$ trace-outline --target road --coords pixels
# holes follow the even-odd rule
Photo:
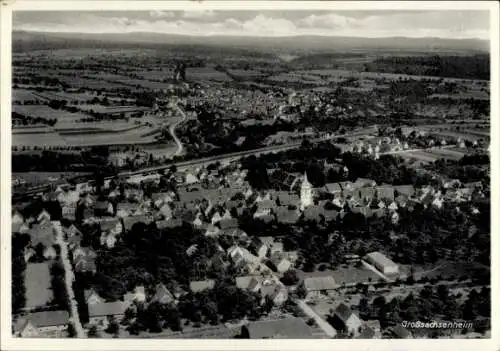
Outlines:
[[[76,338],[85,338],[86,334],[80,321],[80,318],[73,288],[72,283],[74,280],[74,274],[73,269],[71,263],[69,259],[69,255],[68,248],[63,236],[61,225],[60,221],[52,221],[53,225],[56,235],[56,243],[60,246],[61,250],[60,254],[61,260],[63,264],[65,272],[65,282],[70,308],[70,320],[73,324],[76,334]]]
[[[186,113],[176,104],[175,108],[177,109],[179,113],[182,117],[182,119],[173,124],[169,127],[169,131],[172,136],[174,139],[178,147],[175,153],[174,152],[174,156],[179,156],[183,154],[184,148],[182,143],[175,133],[175,130],[179,124],[183,123],[187,118]]]
[[[337,333],[335,329],[309,306],[308,307],[307,303],[303,300],[296,299],[295,301],[299,307],[307,316],[314,319],[316,323],[328,336],[332,338],[336,336]]]

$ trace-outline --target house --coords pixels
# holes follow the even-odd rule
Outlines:
[[[164,284],[160,283],[160,284],[156,285],[154,294],[152,298],[151,298],[149,302],[152,303],[157,302],[161,304],[167,304],[174,303],[175,299],[172,293],[166,288]]]
[[[76,272],[88,272],[95,273],[96,269],[95,260],[97,255],[93,250],[87,247],[81,248],[83,247],[77,247],[73,252],[73,260],[74,268]]]
[[[168,203],[164,203],[159,209],[159,213],[163,216],[163,218],[167,220],[172,218],[172,210]]]
[[[388,332],[390,336],[396,339],[408,339],[412,338],[412,335],[410,331],[399,324],[396,324],[395,326],[388,328]]]
[[[380,200],[384,200],[386,199],[393,202],[394,198],[395,189],[391,186],[387,186],[384,185],[376,187],[377,198]]]
[[[57,257],[57,253],[54,247],[55,246],[48,246],[50,247],[45,247],[43,251],[43,257],[47,260],[52,260],[56,258]]]
[[[84,291],[84,298],[87,305],[103,303],[106,302],[92,289],[87,289],[85,290]]]
[[[257,257],[262,258],[266,257],[268,249],[268,247],[257,237],[253,237],[249,246],[249,248],[250,252],[257,256]]]
[[[262,216],[270,215],[272,210],[274,209],[276,205],[274,204],[276,203],[271,200],[264,200],[257,202],[257,208],[254,214],[254,218],[264,217]]]
[[[94,325],[100,329],[106,329],[108,326],[110,318],[114,318],[116,321],[120,322],[124,316],[126,311],[130,305],[130,302],[118,301],[113,302],[107,302],[92,304],[88,305],[88,312],[89,320],[88,325]]]
[[[14,332],[14,336],[30,338],[44,336],[61,336],[56,334],[67,329],[69,322],[69,312],[61,310],[57,310],[55,311],[49,311],[33,312],[19,318],[13,325]]]
[[[365,261],[372,265],[384,274],[395,274],[399,273],[399,269],[398,265],[388,258],[383,254],[379,252],[371,252],[364,257]]]
[[[31,247],[35,247],[40,244],[45,247],[49,247],[55,245],[55,236],[54,229],[52,223],[48,222],[44,222],[35,224],[32,228],[27,231],[30,236],[31,240]]]
[[[381,325],[379,320],[369,320],[364,322],[362,330],[359,336],[359,338],[374,338],[378,339],[382,337],[381,332],[382,330]],[[370,330],[365,330],[368,329]]]
[[[260,239],[268,248],[268,253],[271,258],[274,254],[279,254],[284,252],[283,246],[283,242],[276,242],[273,237],[260,237]]]
[[[306,299],[311,299],[319,297],[322,295],[325,295],[339,287],[338,285],[332,276],[323,276],[321,277],[309,277],[304,279],[302,283],[304,288],[306,292]]]
[[[145,302],[146,298],[145,289],[143,286],[136,286],[133,292],[128,293],[124,295],[124,301],[127,302],[138,302],[142,303]]]
[[[156,221],[155,224],[157,228],[157,229],[162,230],[168,228],[174,228],[182,226],[183,222],[181,219],[172,219],[170,220],[166,220]]]
[[[393,187],[395,191],[395,195],[405,195],[406,197],[410,197],[414,195],[415,195],[415,189],[413,185],[401,185],[397,186],[393,186]]]
[[[107,220],[103,221],[100,222],[100,224],[101,232],[106,235],[114,235],[112,236],[120,235],[123,231],[123,227],[122,223],[119,219],[115,218]]]
[[[222,219],[222,217],[218,211],[216,211],[213,215],[211,219],[211,223],[214,224],[215,224],[221,221]]]
[[[284,319],[250,322],[249,324],[242,327],[241,334],[243,338],[252,339],[312,339],[313,335],[311,329],[302,318],[294,317]]]
[[[163,204],[174,202],[172,197],[169,193],[165,192],[158,192],[160,193],[155,193],[151,194],[151,199],[155,207],[159,208]]]
[[[276,221],[280,223],[287,224],[295,224],[299,220],[300,216],[299,212],[295,209],[290,209],[289,206],[280,206],[276,208],[275,213]]]
[[[376,186],[376,182],[374,180],[363,178],[357,178],[355,182],[351,186],[355,189],[357,189],[365,187],[374,187]]]
[[[215,236],[219,235],[219,234],[221,230],[216,226],[212,224],[208,224],[208,225],[205,232],[205,236]]]
[[[355,337],[357,337],[361,332],[363,323],[355,313],[345,304],[341,303],[335,310],[330,323],[337,331],[346,333]]]
[[[275,199],[278,206],[284,206],[288,207],[289,206],[293,206],[298,207],[300,203],[300,199],[298,195],[296,194],[284,191],[277,191],[275,195]]]
[[[227,219],[222,219],[218,224],[221,230],[226,230],[238,228],[239,224],[238,220],[235,218],[229,218]]]
[[[293,267],[293,264],[287,259],[286,255],[285,255],[281,253],[277,253],[273,255],[272,254],[271,260],[277,271],[278,272],[282,273],[287,271]]]
[[[153,218],[151,216],[141,215],[134,215],[136,216],[131,216],[122,218],[124,231],[129,232],[135,224],[140,223],[144,223],[142,224],[148,225],[153,222]]]
[[[200,292],[207,289],[213,289],[215,286],[215,280],[209,279],[210,280],[196,281],[191,281],[189,285],[191,292],[195,293]]]
[[[342,193],[342,188],[340,184],[341,183],[327,183],[326,185],[325,183],[324,191],[333,195],[338,195]]]
[[[288,298],[288,292],[286,288],[282,283],[277,280],[264,278],[261,283],[260,290],[262,298],[261,299],[261,304],[264,304],[266,301],[266,299],[270,299],[275,306],[280,306],[285,303]]]
[[[50,214],[44,209],[37,215],[36,222],[39,223],[50,222],[51,218]]]
[[[191,173],[187,173],[185,177],[185,183],[188,185],[192,184],[199,183],[199,179],[193,174]]]
[[[113,209],[112,204],[106,201],[97,201],[94,206],[94,216],[100,217],[104,216],[108,216],[113,214]],[[110,204],[111,206],[111,212],[110,209]]]
[[[117,240],[116,236],[109,234],[111,235],[102,234],[100,238],[100,240],[101,246],[105,246],[108,248],[113,248],[115,245],[117,241]]]
[[[15,209],[14,209],[12,214],[11,221],[12,224],[17,223],[15,224],[20,224],[24,223],[24,217],[19,210]]]

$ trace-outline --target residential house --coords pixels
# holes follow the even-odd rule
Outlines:
[[[381,253],[376,251],[368,254],[364,257],[365,261],[372,265],[384,274],[395,274],[399,273],[399,266],[391,260]]]
[[[103,303],[106,301],[100,297],[93,289],[87,289],[85,290],[84,291],[84,298],[87,305],[98,304]]]
[[[264,216],[271,215],[272,210],[275,208],[276,204],[271,200],[268,199],[266,200],[257,201],[257,208],[254,214],[254,218],[259,218]]]
[[[297,194],[284,191],[279,191],[274,194],[274,195],[276,203],[278,206],[294,206],[298,208],[300,204],[300,199],[298,195]]]
[[[161,192],[157,193],[153,193],[151,196],[151,199],[153,203],[156,208],[159,208],[164,204],[173,202],[173,198],[171,194],[167,192]]]
[[[296,224],[300,217],[300,213],[296,209],[292,209],[287,206],[280,206],[276,208],[275,213],[276,221],[280,223],[287,224]]]
[[[133,292],[126,293],[124,296],[124,301],[127,302],[137,302],[142,303],[146,301],[145,287],[141,286],[136,286]]]
[[[219,227],[216,226],[212,224],[208,224],[206,228],[205,235],[206,236],[213,237],[219,235],[220,231]]]
[[[405,197],[410,197],[414,195],[415,195],[416,191],[413,185],[400,185],[398,186],[393,186],[393,187],[395,191],[395,196],[402,195],[407,196]]]
[[[12,213],[11,222],[13,224],[20,224],[24,223],[24,217],[19,210],[15,209],[14,209]]]
[[[257,257],[262,258],[266,257],[268,249],[268,247],[257,237],[253,237],[249,246],[249,248],[250,252],[257,256]]]
[[[31,247],[35,247],[41,243],[44,247],[52,247],[55,243],[55,236],[54,229],[52,223],[48,222],[36,223],[32,228],[27,231],[30,236],[31,240]]]
[[[387,185],[384,185],[376,187],[377,199],[382,200],[387,200],[392,201],[394,200],[394,196],[395,190],[392,186]]]
[[[222,217],[220,213],[217,211],[212,215],[211,219],[211,223],[214,224],[215,224],[221,221]]]
[[[396,325],[387,329],[388,334],[393,338],[398,339],[411,339],[412,335],[410,331],[399,324],[396,324]]]
[[[223,218],[218,224],[221,230],[226,230],[238,228],[239,224],[237,219],[236,218],[232,218],[226,219]]]
[[[156,285],[154,294],[150,300],[149,302],[151,303],[158,302],[158,303],[167,305],[175,302],[175,299],[172,293],[166,288],[164,284],[160,283],[161,284]]]
[[[96,201],[95,205],[94,206],[94,216],[101,217],[105,216],[109,216],[113,214],[114,210],[111,203],[107,201]]]
[[[122,234],[123,230],[123,226],[122,222],[118,219],[117,218],[113,218],[108,220],[102,221],[100,223],[101,232],[107,236],[108,235],[116,236]]]
[[[293,263],[288,260],[286,255],[282,253],[276,253],[270,257],[273,264],[276,268],[277,272],[283,273],[287,271],[293,267]]]
[[[47,311],[33,312],[19,318],[13,325],[14,332],[14,336],[21,337],[31,338],[43,336],[62,336],[57,334],[67,330],[69,322],[69,312],[61,310],[57,310],[55,311]]]
[[[96,263],[95,265],[96,254],[93,250],[87,247],[81,248],[83,247],[77,247],[73,252],[73,260],[74,268],[76,272],[87,272],[95,274],[96,270]]]
[[[89,320],[88,324],[96,326],[99,329],[103,330],[107,328],[109,324],[109,320],[112,318],[118,322],[122,320],[124,316],[126,311],[130,305],[130,302],[118,301],[113,302],[107,302],[92,304],[88,305],[88,312]]]
[[[177,218],[177,219],[166,220],[156,221],[155,224],[157,228],[157,229],[162,230],[168,228],[175,228],[179,227],[183,225],[183,221],[182,220]]]
[[[173,215],[172,210],[169,204],[168,203],[164,203],[158,210],[162,217],[167,220],[171,219]]]
[[[308,277],[303,280],[302,284],[306,292],[306,300],[314,299],[320,297],[322,295],[326,295],[331,292],[338,288],[338,285],[332,276],[324,276],[320,277]]]
[[[185,177],[185,183],[188,185],[194,184],[199,182],[200,181],[197,176],[191,173],[187,173]]]
[[[284,319],[250,322],[249,324],[242,327],[241,334],[243,338],[252,339],[312,339],[313,335],[311,329],[302,318],[294,317]]]
[[[123,224],[123,228],[125,232],[129,232],[135,224],[140,223],[144,223],[142,224],[148,225],[153,222],[153,218],[151,216],[143,215],[134,215],[136,216],[131,216],[122,218]]]
[[[341,183],[326,183],[325,186],[324,190],[325,192],[336,196],[341,194],[342,192],[342,188],[340,184]]]
[[[50,222],[51,218],[50,214],[44,209],[37,215],[36,222],[39,223]]]
[[[215,286],[215,280],[208,279],[210,280],[196,281],[191,281],[189,285],[190,289],[191,292],[195,293],[203,291],[207,289],[213,289]]]
[[[101,246],[105,246],[110,249],[111,248],[113,248],[116,244],[117,240],[116,236],[112,235],[107,235],[103,233],[102,235],[101,233],[100,242]]]
[[[339,332],[343,332],[356,337],[361,333],[363,324],[357,315],[345,304],[341,303],[335,310],[331,322],[332,326]]]

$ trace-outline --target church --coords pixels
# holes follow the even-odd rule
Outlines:
[[[300,210],[302,211],[306,208],[312,205],[313,205],[313,189],[312,185],[308,180],[307,176],[307,172],[304,172],[304,177],[301,185],[300,194]]]

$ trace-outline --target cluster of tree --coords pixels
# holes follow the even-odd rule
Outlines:
[[[13,124],[31,125],[44,124],[51,126],[53,126],[57,123],[57,119],[53,118],[53,119],[38,117],[26,116],[22,114],[20,114],[16,112],[12,112],[12,120]]]
[[[113,167],[109,165],[107,159],[105,158],[93,156],[88,150],[80,153],[70,152],[63,152],[43,150],[41,154],[37,153],[25,154],[12,154],[12,172],[28,172],[33,171],[44,172],[83,171],[92,172],[95,170],[99,169],[104,172],[114,173]]]
[[[482,181],[489,184],[490,173],[489,175],[489,167],[484,167],[489,165],[489,161],[484,163],[485,159],[484,157],[477,157],[471,156],[471,158],[467,157],[457,161],[455,160],[438,159],[433,163],[426,166],[425,168],[430,171],[434,172],[451,179],[457,179],[463,182],[467,182]]]
[[[186,287],[191,280],[199,280],[222,277],[226,274],[225,267],[211,259],[218,251],[216,243],[213,239],[207,238],[187,224],[174,228],[167,228],[159,231],[154,224],[148,225],[139,222],[133,225],[132,229],[123,235],[123,240],[117,243],[115,247],[110,249],[100,247],[99,242],[100,232],[97,227],[86,228],[84,234],[88,233],[88,243],[94,246],[98,254],[96,262],[98,274],[86,281],[87,286],[92,286],[106,299],[115,300],[120,298],[137,285],[152,287],[158,282],[176,282]],[[191,257],[186,251],[192,246],[193,250]]]
[[[462,78],[490,80],[490,59],[488,54],[479,54],[466,56],[461,55],[453,56],[405,56],[382,57],[372,62],[364,65],[365,71],[415,75]]]
[[[53,294],[53,302],[57,305],[64,309],[69,309],[69,297],[67,293],[66,287],[65,276],[65,271],[64,267],[61,262],[57,261],[50,266],[51,280],[51,287]]]
[[[441,284],[436,286],[427,285],[416,295],[410,292],[405,298],[397,297],[387,302],[383,296],[376,297],[371,304],[367,298],[362,298],[358,306],[359,315],[363,319],[378,319],[381,323],[382,329],[399,324],[403,321],[436,321],[441,319],[447,321],[453,321],[462,320],[475,321],[479,318],[489,319],[491,316],[491,300],[489,288],[483,287],[479,292],[474,289],[470,291],[465,302],[461,302],[462,293],[453,294],[446,285]],[[433,337],[438,336],[436,329],[432,330],[426,329],[419,330],[415,329],[413,333],[422,334]],[[474,327],[475,331],[485,332],[485,324],[475,323]],[[441,334],[446,330],[440,330]]]
[[[26,247],[30,242],[30,238],[28,234],[21,234],[17,233],[12,235],[11,248],[11,260],[12,262],[11,267],[12,277],[11,282],[12,309],[13,313],[17,313],[25,307],[26,299],[25,294],[26,290],[24,281],[26,266],[24,255],[24,251]]]

